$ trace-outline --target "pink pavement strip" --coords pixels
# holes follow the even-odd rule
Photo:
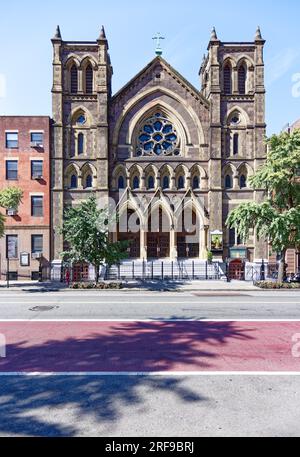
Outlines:
[[[52,372],[56,373],[81,372],[208,372],[214,371],[263,372],[300,372],[300,358],[294,357],[292,353],[294,334],[300,334],[300,322],[227,322],[201,321],[93,322],[40,322],[0,322],[0,332],[6,338],[6,358],[0,358],[0,372]]]

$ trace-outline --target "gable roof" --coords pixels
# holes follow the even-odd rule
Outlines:
[[[160,56],[157,56],[148,64],[127,83],[111,98],[116,99],[120,95],[145,73],[148,71],[158,63],[161,64],[164,69],[176,79],[177,79],[179,83],[183,85],[194,97],[200,100],[200,102],[208,107],[210,102],[203,96],[201,92],[197,89],[185,78],[176,70],[164,59]]]

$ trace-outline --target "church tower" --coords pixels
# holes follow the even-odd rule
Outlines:
[[[216,32],[213,28],[208,48],[208,55],[204,57],[200,72],[202,88],[202,93],[210,102],[210,149],[209,172],[210,177],[209,196],[210,230],[224,232],[224,247],[223,258],[231,258],[231,249],[243,248],[244,240],[240,240],[234,230],[227,230],[225,223],[228,215],[238,204],[251,200],[259,202],[263,199],[263,191],[254,192],[248,185],[248,179],[262,164],[266,158],[265,133],[266,135],[265,108],[264,65],[263,52],[265,42],[258,27],[255,37],[254,42],[221,42],[218,38]],[[257,241],[254,234],[248,246],[251,261],[260,260],[267,257],[266,250],[266,243]]]
[[[53,227],[52,258],[56,260],[60,259],[60,254],[64,249],[62,237],[58,231],[62,224],[64,208],[68,205],[87,199],[92,192],[97,195],[97,199],[108,199],[108,108],[111,95],[111,81],[113,72],[108,51],[108,43],[103,26],[99,38],[95,41],[63,41],[59,27],[57,27],[56,34],[52,40],[53,48],[53,85],[52,92],[53,114],[53,128],[51,168],[52,176],[51,190],[52,196],[52,223]]]

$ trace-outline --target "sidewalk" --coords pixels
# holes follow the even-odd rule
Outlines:
[[[185,292],[225,292],[223,291],[231,292],[258,291],[262,290],[253,285],[252,282],[238,281],[232,281],[228,283],[222,280],[216,281],[212,280],[194,281],[123,281],[123,289],[94,290],[90,289],[84,290],[80,289],[76,290],[67,288],[65,284],[50,282],[41,283],[33,281],[21,281],[17,282],[11,281],[9,290],[6,286],[6,281],[0,281],[0,292],[32,291],[33,292],[50,292],[50,291],[82,293],[87,292],[97,293],[116,292],[118,293],[132,291],[162,291]]]

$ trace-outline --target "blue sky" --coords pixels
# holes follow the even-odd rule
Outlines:
[[[284,3],[280,0],[253,0],[247,3],[233,0],[208,2],[192,0],[153,0],[145,2],[136,0],[121,1],[115,0],[106,1],[102,0],[53,0],[49,2],[12,0],[1,4],[0,27],[1,57],[0,62],[0,114],[14,115],[51,115],[52,49],[50,39],[59,23],[64,40],[96,40],[103,23],[109,40],[111,58],[114,69],[113,88],[114,93],[154,57],[154,44],[152,38],[159,30],[167,39],[163,42],[164,58],[196,86],[200,87],[198,72],[203,54],[206,50],[212,26],[216,27],[219,38],[224,41],[249,41],[253,40],[257,24],[261,26],[263,36],[267,41],[265,50],[268,134],[280,131],[283,126],[300,118],[300,94],[293,94],[293,85],[292,78],[300,77],[300,30],[299,26],[300,6],[298,0],[288,0]]]

